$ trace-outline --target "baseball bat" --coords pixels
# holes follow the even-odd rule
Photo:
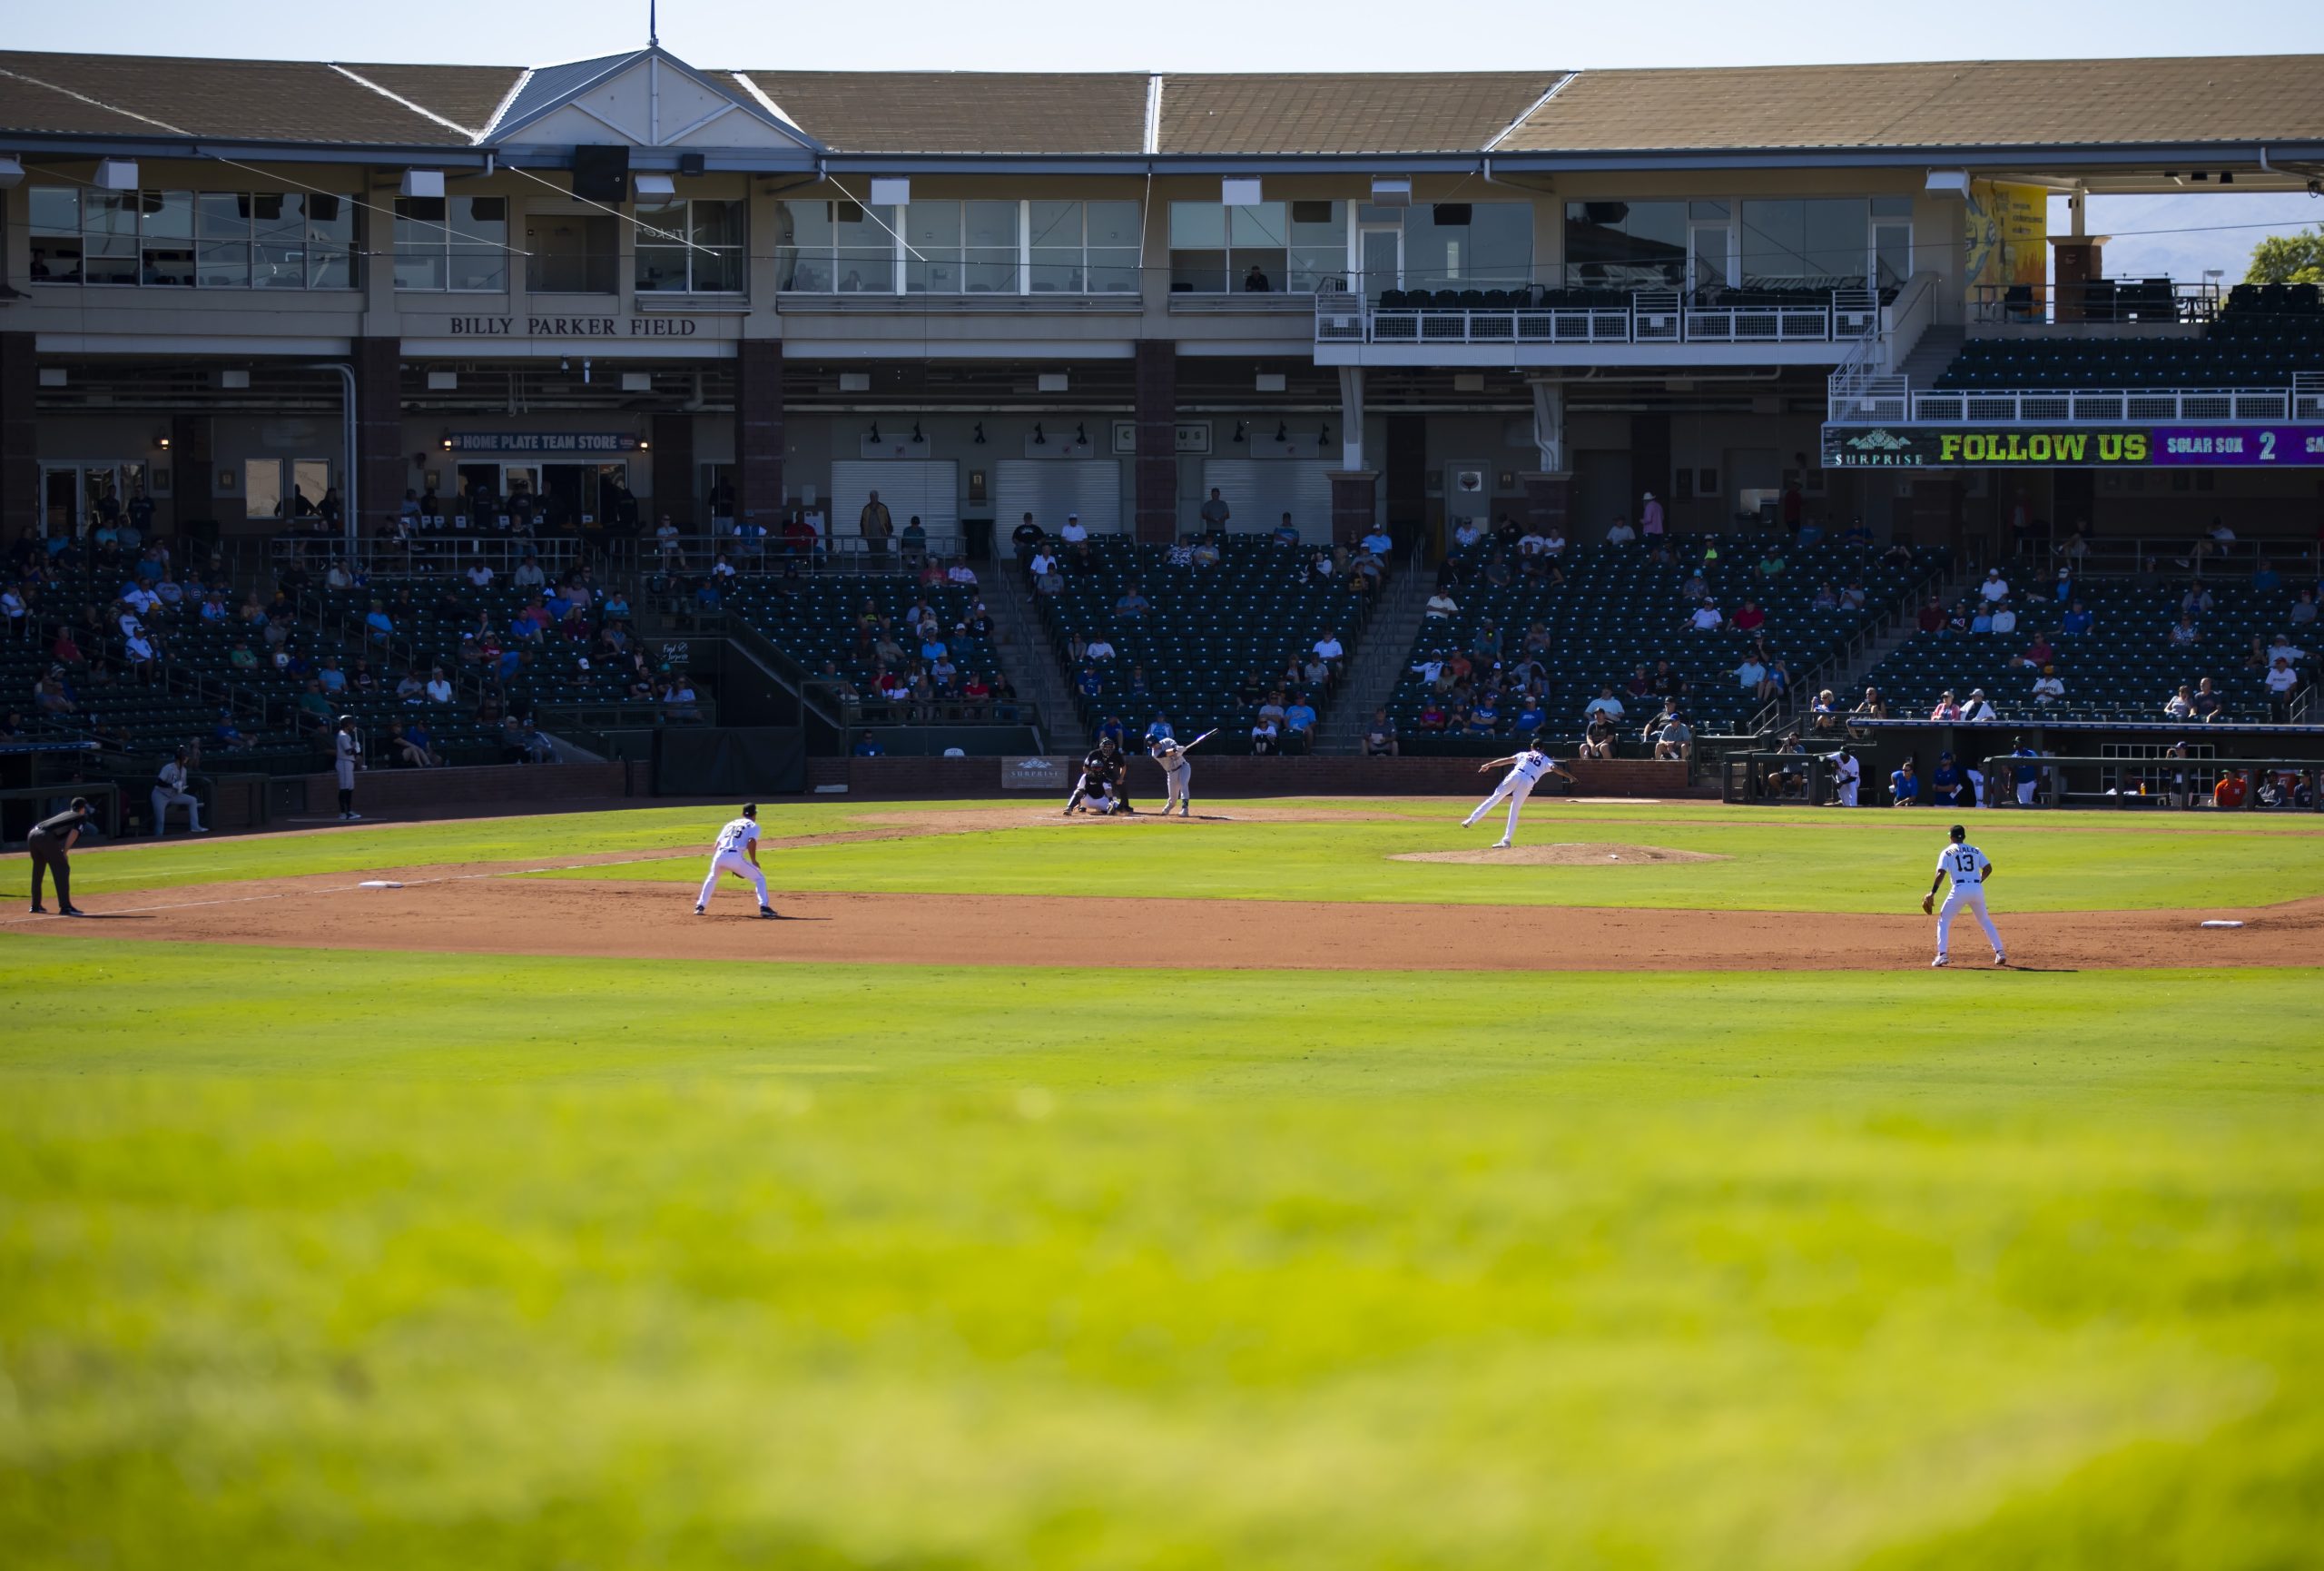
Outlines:
[[[1191,751],[1192,748],[1216,733],[1216,727],[1205,732],[1192,742],[1186,745],[1182,751]]]

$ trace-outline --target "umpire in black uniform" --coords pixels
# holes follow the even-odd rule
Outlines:
[[[91,821],[94,812],[85,797],[74,797],[68,811],[40,821],[30,832],[27,845],[32,864],[31,912],[43,914],[42,898],[44,876],[54,875],[60,914],[70,917],[85,914],[71,904],[69,894],[69,852]]]

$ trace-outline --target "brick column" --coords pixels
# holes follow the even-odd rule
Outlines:
[[[1377,472],[1371,470],[1335,470],[1328,473],[1332,499],[1332,534],[1334,541],[1344,543],[1357,538],[1368,531],[1377,518]]]
[[[1177,535],[1177,456],[1176,445],[1176,345],[1172,341],[1142,339],[1136,344],[1135,385],[1136,452],[1134,461],[1134,531],[1139,541],[1167,544]]]
[[[0,332],[0,541],[12,540],[26,531],[38,529],[43,499],[39,495],[38,450],[35,410],[37,385],[34,335],[29,332]]]
[[[694,416],[684,412],[656,413],[651,422],[652,520],[657,522],[660,514],[667,512],[682,529],[692,531],[699,525],[706,530],[707,518],[697,520],[694,489],[695,467]]]
[[[739,341],[735,378],[735,504],[737,523],[757,523],[773,534],[780,531],[784,501],[783,350],[780,339],[744,339]]]
[[[172,420],[172,449],[169,456],[172,473],[171,517],[175,532],[183,535],[191,522],[204,520],[216,523],[215,499],[212,490],[212,421],[208,416],[179,414]]]
[[[1520,479],[1525,493],[1528,521],[1537,532],[1548,533],[1551,525],[1563,531],[1569,520],[1572,477],[1570,473],[1552,473],[1534,471],[1521,474]]]
[[[357,447],[357,532],[369,539],[392,527],[408,485],[409,467],[402,426],[400,341],[395,338],[366,337],[354,340],[352,360],[356,381]]]

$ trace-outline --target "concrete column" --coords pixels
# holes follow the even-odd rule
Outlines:
[[[402,422],[400,341],[395,337],[366,337],[354,340],[352,358],[356,387],[357,473],[354,478],[356,513],[353,521],[359,538],[370,538],[393,526],[408,483],[409,455],[406,452]]]
[[[35,408],[37,387],[34,333],[0,331],[0,539],[12,540],[28,530],[37,530],[41,513]]]
[[[1571,472],[1531,471],[1521,474],[1520,479],[1525,493],[1528,521],[1536,532],[1548,533],[1551,525],[1563,531],[1569,520],[1572,479]]]
[[[1644,493],[1651,491],[1666,503],[1666,514],[1670,495],[1669,480],[1672,467],[1671,418],[1667,411],[1635,412],[1630,416],[1631,481],[1630,494],[1621,512],[1635,525],[1642,513]]]
[[[178,414],[172,420],[172,448],[169,456],[172,481],[170,516],[175,531],[183,535],[189,523],[199,520],[216,521],[215,498],[212,489],[213,453],[212,420],[206,416]]]
[[[654,414],[651,423],[652,453],[650,462],[654,521],[667,512],[682,529],[708,529],[708,519],[696,518],[699,504],[694,493],[695,463],[693,415],[678,412]]]
[[[1377,473],[1367,470],[1340,470],[1328,473],[1332,497],[1332,532],[1334,541],[1349,542],[1363,537],[1377,519]]]
[[[781,340],[747,338],[739,341],[735,380],[735,469],[736,523],[756,523],[773,533],[780,531],[784,499],[783,351]]]
[[[1425,415],[1389,415],[1385,420],[1384,491],[1387,518],[1393,537],[1402,548],[1422,534],[1427,524],[1426,489],[1427,437]],[[1433,555],[1441,541],[1428,540],[1429,554]]]
[[[1177,536],[1177,459],[1176,444],[1176,344],[1169,340],[1141,339],[1136,343],[1135,384],[1134,531],[1138,541],[1167,544]]]
[[[1341,398],[1341,417],[1343,424],[1343,469],[1352,472],[1364,469],[1364,378],[1362,367],[1342,367],[1338,372]]]
[[[2103,278],[2102,257],[2103,237],[2077,236],[2070,239],[2053,238],[2056,320],[2063,321],[2085,320],[2083,283]]]
[[[1923,471],[1914,476],[1913,496],[1905,500],[1908,509],[1898,509],[1909,522],[1909,540],[1915,545],[1940,545],[1958,548],[1962,543],[1962,508],[1966,487],[1962,477],[1950,471]]]

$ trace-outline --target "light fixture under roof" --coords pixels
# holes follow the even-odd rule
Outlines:
[[[399,183],[399,194],[407,198],[442,199],[446,193],[445,174],[441,170],[425,169],[408,169],[403,173]]]
[[[632,176],[632,189],[635,196],[641,200],[651,198],[666,200],[675,196],[675,177],[662,173],[636,173]]]

